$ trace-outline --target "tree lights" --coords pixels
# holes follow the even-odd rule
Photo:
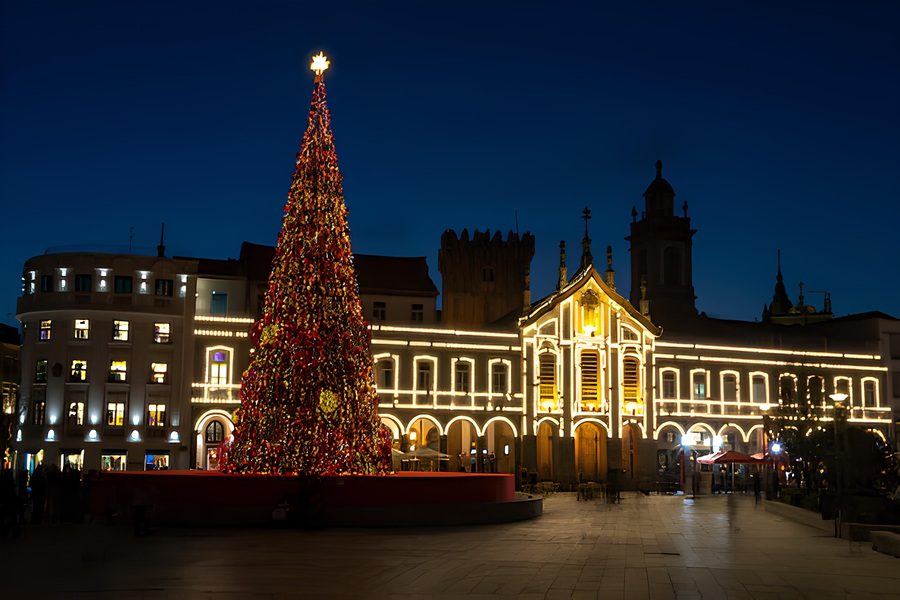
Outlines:
[[[240,416],[232,442],[223,455],[222,466],[226,472],[325,474],[384,472],[390,468],[390,433],[379,420],[367,323],[363,318],[354,270],[346,208],[331,126],[323,74],[329,63],[321,53],[312,60],[316,78],[307,127],[297,159],[261,316],[252,326],[250,334],[253,349],[249,366],[242,376]]]

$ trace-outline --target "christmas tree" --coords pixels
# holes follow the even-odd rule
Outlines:
[[[317,73],[306,130],[298,156],[261,315],[251,329],[252,350],[249,367],[243,374],[237,427],[232,442],[223,454],[223,469],[227,472],[250,473],[296,473],[308,475],[385,472],[390,466],[390,434],[380,423],[369,346],[370,334],[362,313],[353,263],[349,229],[323,77],[329,63],[320,52],[310,67]]]

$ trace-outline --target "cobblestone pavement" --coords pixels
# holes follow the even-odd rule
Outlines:
[[[6,580],[16,594],[7,596],[8,584],[0,584],[0,596],[7,598],[291,598],[449,598],[503,596],[522,598],[684,599],[805,598],[900,598],[900,560],[873,552],[868,544],[851,544],[767,512],[750,497],[707,497],[694,501],[680,497],[626,496],[620,505],[576,501],[573,494],[557,494],[545,500],[545,516],[529,522],[481,527],[372,530],[228,530],[162,529],[136,539],[127,530],[95,525],[44,526],[27,530],[18,541],[0,541]]]

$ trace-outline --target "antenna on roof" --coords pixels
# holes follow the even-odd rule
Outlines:
[[[518,214],[518,212],[516,208],[515,210],[515,228],[516,234],[518,237],[519,233]]]
[[[129,229],[129,253],[132,252],[133,242],[133,238],[134,226],[130,226]]]
[[[164,240],[165,226],[164,221],[161,225],[160,242],[157,248],[158,257],[163,258],[165,255],[165,245]]]

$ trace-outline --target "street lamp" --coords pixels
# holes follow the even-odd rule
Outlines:
[[[843,422],[846,415],[844,403],[849,397],[846,393],[838,392],[828,395],[833,402],[834,457],[835,477],[835,537],[840,537],[841,532],[842,506],[842,484],[841,486],[843,449],[839,447],[839,433],[838,431],[839,421]]]

